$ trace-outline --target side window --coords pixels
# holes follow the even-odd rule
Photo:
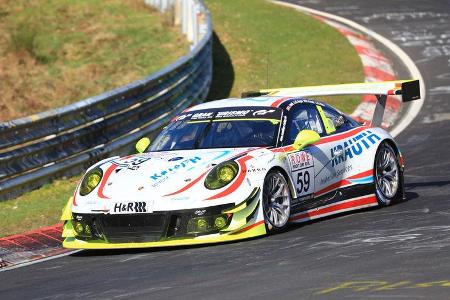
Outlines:
[[[346,131],[354,127],[355,127],[347,118],[347,117],[336,110],[333,109],[327,106],[323,107],[323,111],[327,119],[331,120],[336,130],[336,131],[332,133],[337,133]]]
[[[320,135],[324,134],[323,126],[320,120],[320,116],[317,110],[314,105],[308,104],[298,104],[291,110],[290,115],[288,121],[288,133],[284,144],[288,145],[293,143],[298,133],[302,130],[308,129],[315,131]]]

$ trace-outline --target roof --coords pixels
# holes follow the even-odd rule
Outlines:
[[[294,99],[294,97],[267,96],[261,96],[263,97],[245,98],[231,98],[206,102],[192,107],[187,110],[190,111],[194,111],[199,110],[216,108],[233,107],[247,107],[251,106],[260,107],[277,107],[280,103],[290,99]]]

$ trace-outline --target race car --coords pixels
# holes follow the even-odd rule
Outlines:
[[[67,248],[99,249],[156,247],[213,243],[244,239],[282,231],[289,223],[302,222],[353,210],[375,206],[386,206],[402,198],[404,194],[403,175],[404,168],[402,155],[392,136],[384,129],[377,127],[381,122],[387,95],[401,95],[403,101],[420,99],[419,81],[415,80],[400,81],[263,90],[245,93],[243,98],[219,100],[200,104],[186,110],[174,118],[156,137],[153,142],[144,136],[136,145],[137,154],[121,157],[112,157],[97,163],[88,169],[65,207],[61,218],[64,222],[63,246]],[[378,100],[373,124],[361,124],[327,104],[306,97],[345,94],[374,94]]]

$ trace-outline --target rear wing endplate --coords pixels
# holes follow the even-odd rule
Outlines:
[[[419,80],[399,80],[397,81],[393,81],[366,83],[359,83],[332,85],[315,86],[307,87],[282,88],[274,89],[266,89],[255,91],[246,92],[242,93],[242,97],[274,96],[289,97],[300,97],[346,95],[375,95],[377,99],[377,103],[372,120],[372,126],[380,126],[382,121],[386,104],[387,96],[394,95],[401,96],[403,103],[420,99],[420,85]]]

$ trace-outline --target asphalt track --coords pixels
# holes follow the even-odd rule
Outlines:
[[[397,137],[406,160],[407,201],[387,208],[367,210],[293,227],[283,234],[242,242],[212,246],[170,249],[104,252],[88,251],[0,273],[0,299],[70,299],[75,298],[92,299],[115,298],[219,298],[224,299],[241,298],[288,299],[322,298],[326,299],[367,298],[383,299],[396,298],[450,299],[450,128],[450,1],[367,1],[345,0],[335,1],[313,0],[291,2],[343,16],[359,23],[394,41],[413,58],[425,79],[427,90],[427,98],[422,110],[410,126]]]

